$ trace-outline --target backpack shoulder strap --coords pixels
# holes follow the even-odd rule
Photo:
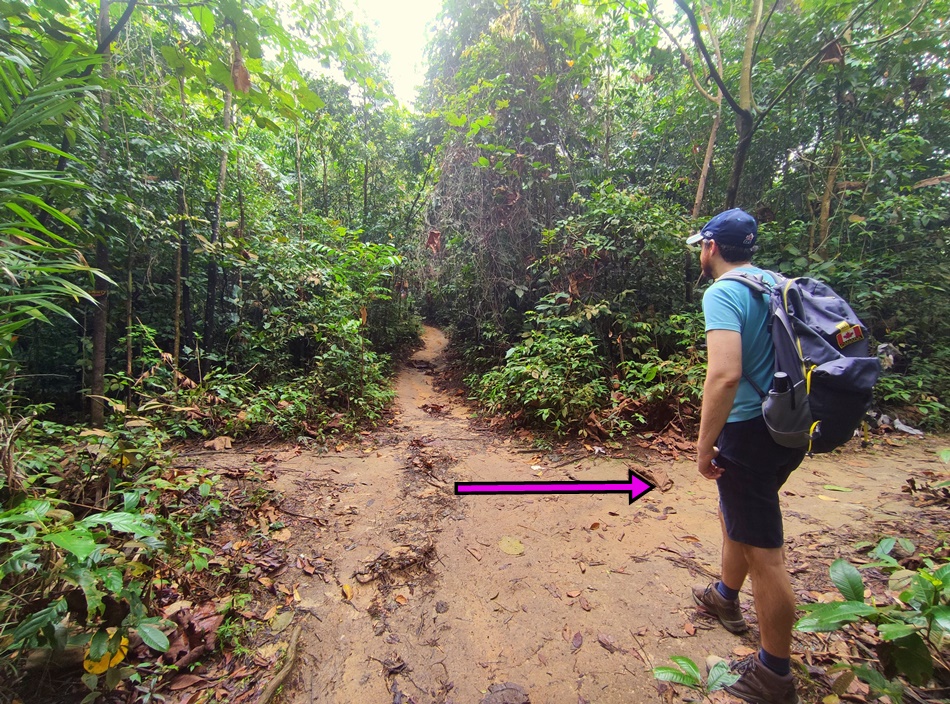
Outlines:
[[[719,277],[716,281],[736,281],[742,283],[754,291],[763,294],[770,294],[771,290],[772,284],[768,282],[760,275],[732,270]]]
[[[766,281],[764,277],[760,275],[732,270],[719,277],[717,281],[727,280],[740,282],[747,286],[754,292],[769,296],[770,307],[772,306],[771,297],[773,286],[779,285],[783,277],[771,271],[765,270],[773,279],[776,284]],[[743,377],[753,388],[762,399],[767,398],[767,393],[747,374],[743,372]]]
[[[774,288],[781,288],[785,286],[789,279],[781,274],[771,270],[762,269],[763,272],[771,277],[772,281],[769,281],[761,275],[742,271],[732,270],[719,277],[716,281],[727,280],[737,281],[744,284],[756,292],[771,294]]]

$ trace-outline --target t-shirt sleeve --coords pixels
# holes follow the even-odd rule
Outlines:
[[[728,330],[742,333],[742,308],[736,291],[724,282],[710,286],[704,294],[703,299],[703,307],[706,333],[712,330]]]

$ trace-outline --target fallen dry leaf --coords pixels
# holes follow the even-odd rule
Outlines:
[[[591,611],[591,606],[587,599],[583,596],[581,596],[578,602],[582,609],[587,612]]]
[[[616,643],[612,636],[605,634],[598,634],[598,643],[610,653],[623,652],[621,648]]]
[[[477,560],[481,562],[482,556],[480,552],[477,548],[470,547],[466,547],[467,551]]]
[[[289,610],[281,613],[274,617],[271,623],[271,629],[273,633],[278,633],[283,631],[292,623],[294,616],[294,612]]]
[[[174,678],[169,685],[169,689],[173,691],[179,691],[193,686],[200,685],[206,686],[210,684],[208,681],[201,677],[190,674],[181,674]]]
[[[572,650],[576,651],[582,646],[583,642],[583,638],[582,634],[578,630],[573,636],[571,640]]]
[[[688,636],[693,636],[696,632],[696,627],[691,622],[687,622],[684,626],[684,630]]]
[[[266,621],[270,621],[276,615],[278,608],[277,606],[273,606],[265,613],[261,620]]]
[[[524,555],[525,549],[524,545],[517,539],[510,536],[504,536],[499,542],[498,544],[501,550],[507,554],[514,556]]]
[[[343,584],[342,587],[342,592],[345,600],[351,601],[353,597],[353,588],[348,584]]]
[[[394,599],[397,603],[401,605],[405,605],[409,603],[407,597],[401,594],[397,594],[394,598]]]
[[[216,451],[220,451],[232,448],[232,438],[225,436],[219,436],[204,443],[204,448],[212,449]]]
[[[579,590],[574,590],[566,592],[567,596],[571,598],[575,598],[579,596],[582,592]]]
[[[291,530],[288,528],[283,528],[273,533],[269,536],[274,540],[281,542],[286,542],[291,538],[292,534]]]

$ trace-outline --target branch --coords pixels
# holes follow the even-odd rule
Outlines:
[[[94,54],[100,56],[104,55],[120,32],[124,29],[130,18],[138,0],[129,0],[123,13],[114,26],[103,40],[99,42]],[[68,155],[72,146],[69,142],[68,136],[64,134],[61,144],[61,155],[59,159],[55,170],[59,172],[64,172],[68,161]],[[96,64],[90,64],[82,72],[79,77],[83,79],[90,76]]]
[[[869,46],[885,42],[897,35],[907,30],[917,19],[926,7],[930,4],[930,0],[923,0],[920,6],[917,10],[914,15],[904,26],[888,35],[874,40],[870,40],[866,42],[855,43],[844,45],[844,47]]]
[[[880,0],[871,0],[868,4],[853,16],[841,31],[831,40],[825,43],[812,58],[807,61],[789,82],[770,102],[762,112],[757,115],[753,127],[754,132],[768,114],[810,67],[822,57],[827,49],[840,41],[860,18],[870,10]],[[682,0],[675,0],[678,4]]]
[[[700,83],[695,74],[692,61],[677,39],[665,25],[661,21],[648,3],[647,10],[651,19],[658,28],[662,30],[667,37],[673,44],[679,52],[681,57],[681,62],[687,69],[689,75],[694,85],[703,97],[716,104],[720,104],[720,100],[708,92]],[[623,3],[625,8],[627,3]]]
[[[777,8],[780,0],[775,0],[764,22],[761,27],[757,38],[756,39],[752,56],[752,64],[755,65],[758,49],[762,39],[771,19]]]
[[[719,88],[723,96],[730,107],[736,114],[742,117],[750,117],[752,116],[737,103],[725,85],[709,54],[701,35],[695,15],[685,0],[675,0],[676,3],[686,14],[693,33],[694,41],[705,61],[713,79]]]

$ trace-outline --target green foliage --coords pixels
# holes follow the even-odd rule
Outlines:
[[[912,685],[923,685],[931,679],[934,669],[934,659],[945,649],[950,638],[950,564],[936,565],[929,559],[925,560],[927,566],[914,572],[896,573],[891,582],[902,591],[894,604],[877,605],[872,598],[871,604],[864,601],[865,586],[859,571],[843,559],[838,559],[831,565],[830,572],[832,580],[846,601],[821,604],[808,604],[801,607],[809,613],[794,625],[797,630],[808,632],[821,632],[838,630],[848,624],[864,621],[874,624],[881,641],[878,651],[884,677],[904,676]],[[882,692],[893,685],[879,675],[868,675],[866,671],[856,673]],[[874,549],[878,557],[887,557],[897,541],[885,539]]]
[[[710,668],[708,676],[704,679],[696,663],[686,656],[671,656],[670,658],[677,667],[661,666],[653,668],[653,676],[658,680],[683,685],[707,695],[731,685],[738,681],[739,675],[730,670],[728,662],[724,660],[719,660]]]
[[[523,415],[529,423],[542,423],[559,433],[582,426],[589,414],[603,407],[608,397],[608,388],[595,343],[589,335],[578,335],[566,329],[543,329],[531,332],[525,341],[509,350],[504,366],[482,375],[470,377],[468,382],[478,397],[491,412],[512,412]]]
[[[76,77],[85,67],[94,65],[94,60],[71,57],[75,47],[63,47],[45,60],[28,54],[2,41],[3,54],[0,58],[0,83],[4,87],[0,105],[0,209],[4,214],[0,227],[0,327],[0,416],[7,415],[10,377],[14,374],[14,346],[17,334],[27,325],[36,322],[49,323],[49,315],[71,317],[63,302],[70,300],[93,300],[87,290],[75,282],[76,275],[91,274],[92,270],[82,260],[71,241],[49,228],[64,229],[75,234],[78,227],[70,217],[43,198],[44,191],[54,187],[75,189],[78,185],[54,170],[35,168],[36,154],[63,155],[59,149],[34,138],[40,127],[76,110],[79,100],[90,88],[85,80]]]

